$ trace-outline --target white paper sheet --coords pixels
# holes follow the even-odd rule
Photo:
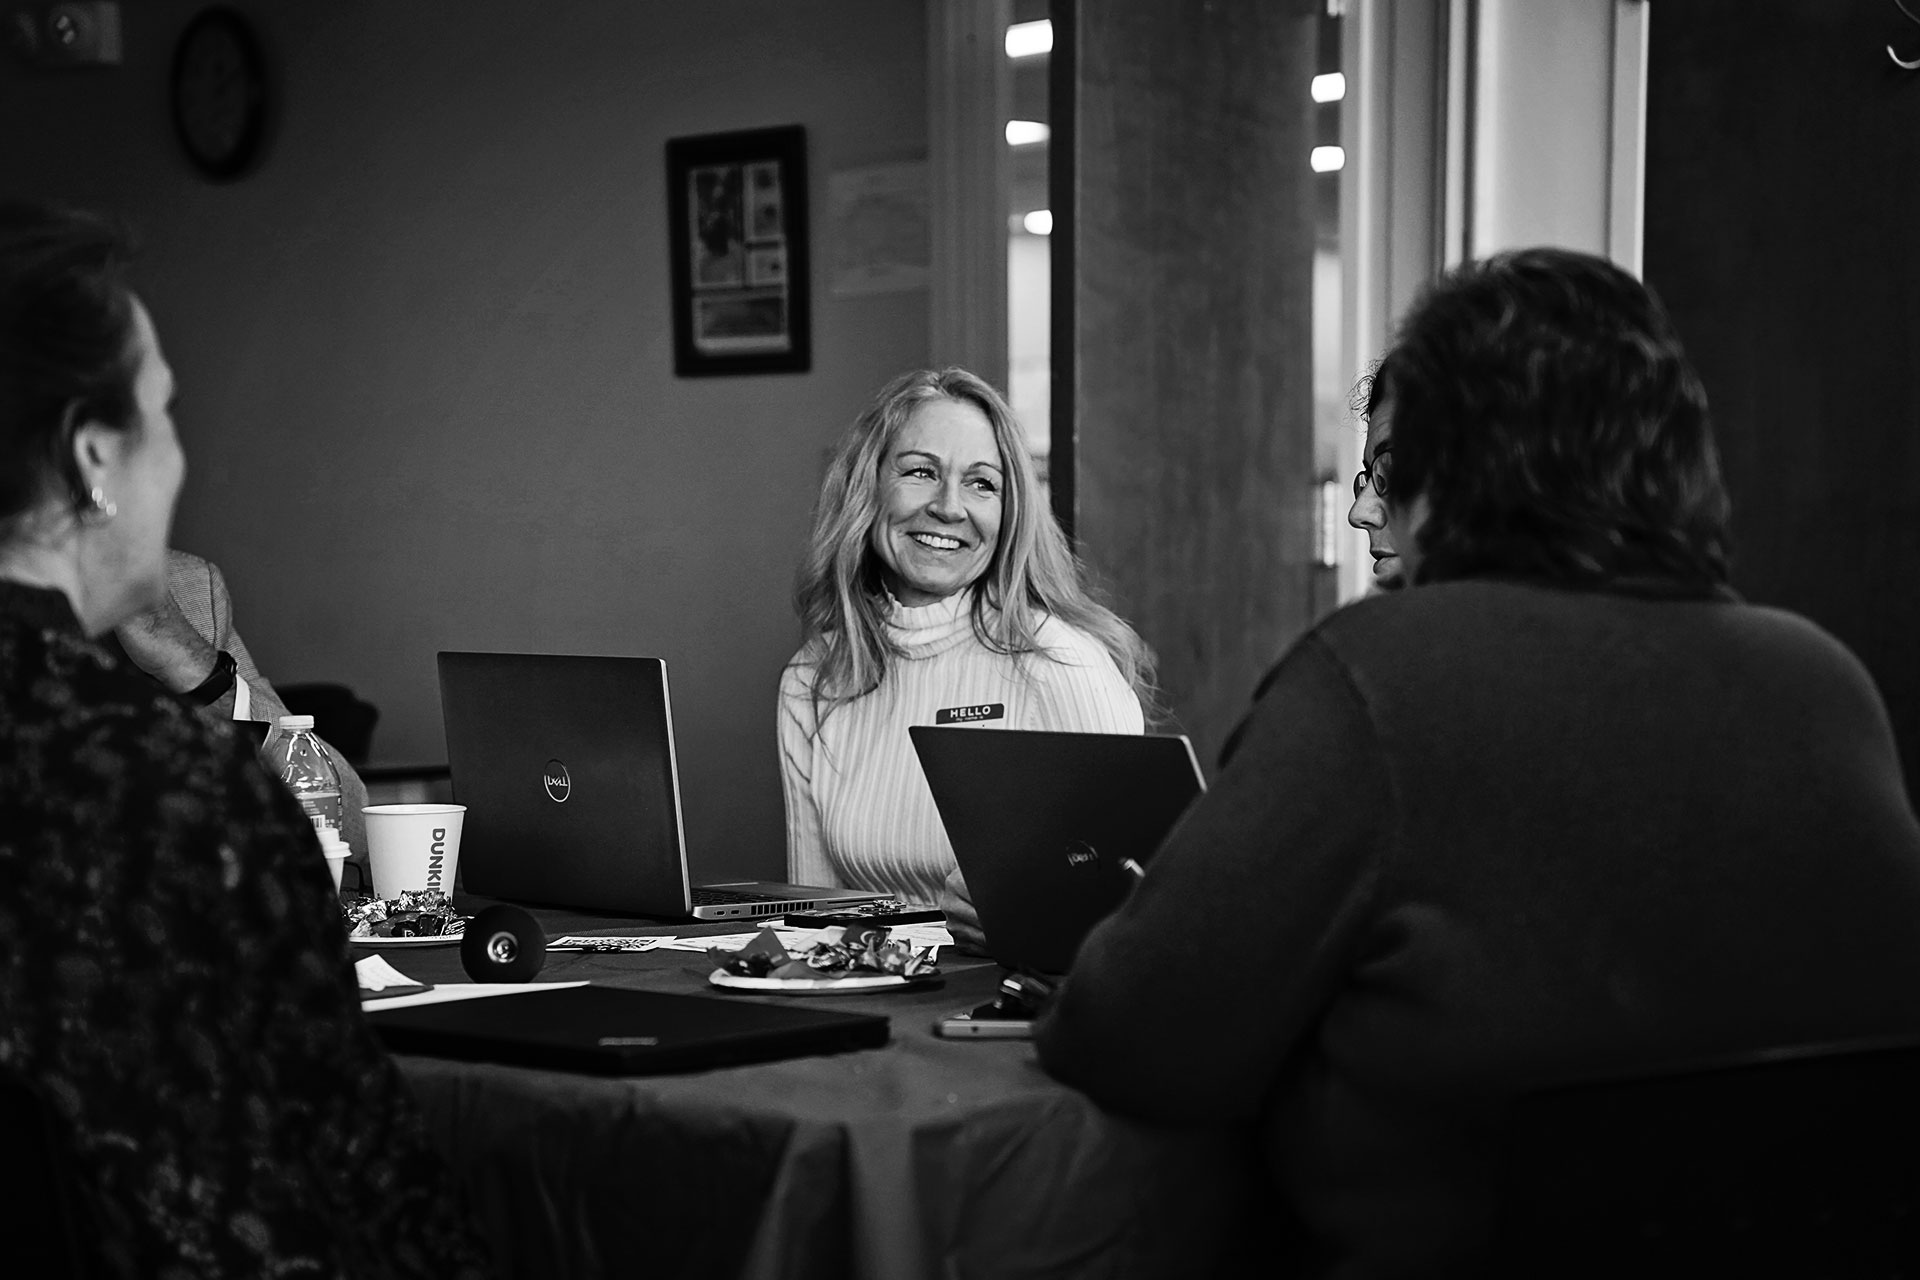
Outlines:
[[[549,950],[642,952],[658,948],[673,940],[665,936],[590,935],[565,935],[552,940],[547,944]]]
[[[829,289],[836,296],[855,296],[927,288],[930,268],[929,197],[926,162],[915,161],[842,170],[829,174],[827,186]]]
[[[572,982],[517,984],[490,983],[486,984],[439,984],[424,992],[391,997],[378,997],[362,1000],[362,1011],[369,1012],[456,1001],[536,993],[589,985],[585,980]]]
[[[375,954],[358,959],[354,964],[358,985],[363,992],[382,990],[389,987],[418,985],[416,980],[405,975],[392,966],[383,956]]]

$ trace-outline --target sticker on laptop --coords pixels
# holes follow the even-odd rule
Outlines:
[[[945,708],[937,711],[935,717],[935,725],[967,724],[995,720],[1005,720],[1007,707],[1002,703],[992,703]]]

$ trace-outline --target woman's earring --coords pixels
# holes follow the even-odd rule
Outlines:
[[[106,498],[103,488],[95,485],[88,494],[89,505],[85,514],[89,520],[95,523],[104,523],[114,518],[117,514],[117,505]]]

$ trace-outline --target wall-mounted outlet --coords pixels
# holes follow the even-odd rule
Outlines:
[[[56,3],[20,6],[11,11],[7,25],[8,39],[17,52],[38,66],[54,68],[120,65],[122,58],[120,10],[117,0],[60,0]]]

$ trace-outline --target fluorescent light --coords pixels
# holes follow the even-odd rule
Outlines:
[[[1310,157],[1310,163],[1314,172],[1321,173],[1343,170],[1345,160],[1343,148],[1336,146],[1318,146],[1313,148]]]
[[[1026,213],[1022,221],[1023,229],[1030,234],[1041,236],[1049,236],[1053,226],[1053,220],[1050,210],[1040,209]]]
[[[1336,72],[1313,76],[1311,87],[1312,100],[1317,103],[1326,103],[1342,101],[1345,95],[1345,82],[1343,73]]]
[[[1050,20],[1042,20],[1013,24],[1008,27],[1005,39],[1006,54],[1010,58],[1024,58],[1050,53],[1053,46],[1053,34]]]
[[[1046,143],[1050,136],[1050,128],[1046,123],[1024,120],[1011,120],[1006,123],[1005,132],[1006,141],[1009,146],[1025,146]]]

